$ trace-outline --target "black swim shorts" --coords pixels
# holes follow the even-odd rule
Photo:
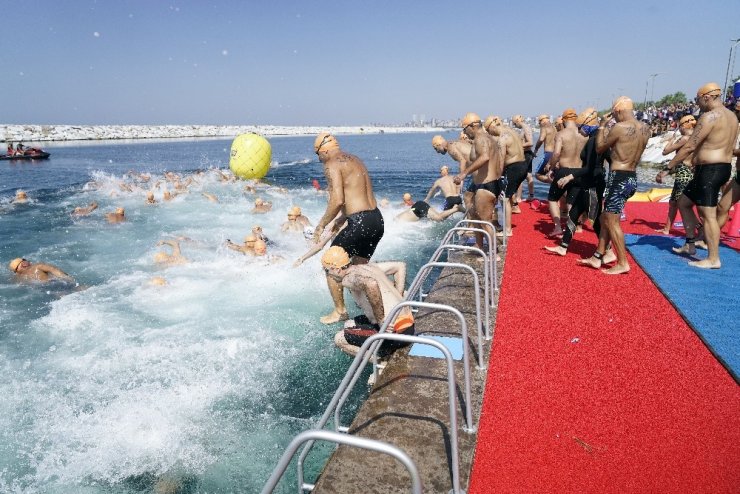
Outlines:
[[[528,149],[524,151],[525,161],[527,165],[527,173],[531,173],[532,169],[532,164],[534,157],[534,152],[530,149]]]
[[[460,196],[449,196],[445,198],[445,204],[443,210],[447,210],[451,209],[456,205],[462,205],[462,200]]]
[[[572,173],[572,172],[577,169],[560,167],[553,172],[553,179],[548,192],[548,201],[554,202],[559,200],[567,191],[567,204],[572,205],[578,195],[580,188],[575,185],[573,180],[564,188],[559,187],[557,183],[560,179]]]
[[[630,171],[615,170],[609,172],[607,179],[603,211],[608,213],[617,214],[621,214],[628,199],[633,196],[637,188],[637,181],[636,172]]]
[[[518,188],[527,177],[528,170],[526,161],[522,161],[506,165],[504,172],[507,182],[505,195],[508,199],[512,197],[517,193]]]
[[[347,226],[342,230],[332,242],[332,246],[338,245],[345,249],[350,257],[358,256],[369,259],[373,254],[384,233],[384,220],[378,208],[372,210],[357,212],[347,217]]]
[[[712,164],[696,165],[694,171],[694,176],[682,192],[698,206],[705,207],[716,207],[718,203],[718,198],[721,187],[725,183],[730,179],[732,170],[730,163]]]
[[[410,209],[419,219],[427,217],[430,206],[429,204],[423,201],[416,201]]]

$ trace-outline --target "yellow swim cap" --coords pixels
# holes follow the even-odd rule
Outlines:
[[[404,193],[403,196],[403,200],[407,201],[411,199],[411,197],[412,197],[410,193]]]
[[[314,142],[314,149],[317,154],[319,150],[323,150],[327,151],[331,149],[339,148],[338,142],[332,134],[328,133],[322,133],[317,136]]]
[[[576,121],[576,125],[597,125],[598,112],[595,108],[589,107],[583,111],[577,116]]]
[[[476,113],[470,112],[463,117],[461,121],[461,125],[464,129],[469,126],[476,123],[480,123],[481,122],[481,118]]]
[[[294,206],[289,212],[288,214],[291,215],[300,216],[302,215],[302,211],[300,207],[296,206]]]
[[[693,115],[684,115],[680,120],[679,125],[682,126],[688,126],[692,128],[696,125],[697,122]]]
[[[265,202],[260,198],[256,198],[254,202],[255,206],[259,206],[263,204]]]
[[[162,277],[157,276],[150,279],[150,284],[160,286],[165,286],[168,282]]]
[[[344,268],[350,264],[350,258],[346,251],[341,246],[332,246],[322,255],[321,261],[324,268]]]
[[[432,139],[432,145],[435,146],[443,146],[446,142],[446,140],[440,135],[435,135]]]
[[[16,193],[16,197],[21,198],[25,198],[27,197],[27,193],[25,191],[21,190],[17,190]]]
[[[549,115],[543,114],[542,114],[537,117],[537,120],[540,124],[541,122],[546,120],[549,121],[550,119]]]
[[[722,91],[720,87],[717,83],[711,82],[699,88],[697,92],[697,96],[700,97],[711,94],[716,93],[718,96]]]
[[[163,263],[168,261],[170,256],[167,254],[163,252],[159,252],[155,254],[153,258],[155,263]]]
[[[266,253],[267,249],[267,243],[260,239],[257,239],[254,244],[254,250],[257,255],[263,255]]]
[[[125,213],[125,212],[124,208],[120,207],[117,207],[115,211],[115,214],[118,215],[124,215]]]
[[[16,258],[11,261],[10,262],[8,266],[11,271],[16,272],[18,268],[23,261],[23,259],[21,258]]]
[[[562,112],[562,119],[563,121],[570,120],[574,120],[576,119],[578,115],[574,109],[572,108],[568,108]]]
[[[621,96],[613,101],[612,107],[614,111],[628,110],[632,110],[634,107],[633,101],[629,97],[625,96]]]
[[[487,117],[483,125],[486,130],[487,130],[493,125],[498,126],[502,125],[502,121],[499,116],[492,115]]]

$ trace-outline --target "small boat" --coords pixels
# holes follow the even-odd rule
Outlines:
[[[50,157],[50,153],[41,150],[37,148],[33,148],[25,151],[22,155],[18,154],[8,155],[9,154],[0,155],[0,160],[36,160],[47,159]]]

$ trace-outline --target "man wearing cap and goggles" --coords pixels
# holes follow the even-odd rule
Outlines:
[[[718,196],[721,188],[731,177],[731,162],[738,133],[738,119],[735,114],[723,106],[721,99],[721,88],[714,82],[701,86],[697,92],[696,102],[703,112],[699,119],[691,137],[667,165],[669,171],[677,166],[693,153],[694,176],[685,189],[678,202],[686,233],[686,244],[673,252],[694,255],[698,221],[692,207],[696,205],[702,218],[705,239],[709,255],[705,260],[688,262],[695,267],[716,269],[721,267],[718,248],[719,244],[720,229],[717,216]]]
[[[11,272],[19,279],[47,282],[56,279],[68,282],[74,282],[74,279],[60,269],[52,265],[41,263],[32,263],[24,258],[18,258],[11,260],[8,266]]]
[[[344,329],[335,334],[335,344],[346,353],[354,356],[365,340],[378,332],[388,313],[402,300],[406,274],[406,265],[402,262],[387,262],[352,265],[348,254],[342,247],[332,246],[323,255],[321,261],[327,276],[332,278],[344,288],[348,288],[354,300],[363,312],[363,314],[347,321]],[[414,319],[408,306],[402,310],[388,327],[388,332],[414,335]],[[382,350],[391,350],[405,345],[394,342],[384,342]],[[388,277],[393,276],[394,280],[392,283]]]
[[[600,218],[602,227],[597,250],[590,259],[581,260],[582,263],[598,269],[608,260],[603,257],[610,241],[616,255],[617,265],[602,271],[606,274],[620,274],[629,272],[630,268],[627,260],[623,234],[619,222],[626,202],[635,192],[637,187],[636,168],[651,135],[650,128],[642,122],[636,120],[633,113],[634,106],[632,100],[624,95],[614,100],[611,113],[606,115],[599,124],[596,141],[596,152],[601,153],[611,150],[611,165],[607,180],[603,211]]]
[[[657,174],[656,179],[656,183],[663,183],[663,179],[669,174],[674,175],[674,183],[669,203],[668,217],[664,228],[655,231],[665,234],[669,234],[674,222],[678,208],[677,203],[685,188],[693,177],[693,155],[689,155],[678,165],[671,170],[666,167]],[[662,153],[665,156],[677,151],[687,143],[697,122],[693,115],[684,115],[679,122],[680,137],[676,140],[667,144]]]
[[[353,264],[363,264],[368,263],[384,233],[384,221],[377,204],[369,174],[363,162],[357,157],[341,150],[335,137],[328,133],[321,133],[314,142],[314,150],[322,163],[327,180],[328,202],[327,207],[314,232],[313,241],[318,243],[325,228],[340,212],[346,219],[347,224],[332,241],[332,246],[340,246],[348,253]],[[331,324],[347,318],[342,287],[334,278],[327,276],[327,282],[334,305],[334,310],[320,319],[323,324]],[[345,222],[341,220],[335,224],[341,225]]]

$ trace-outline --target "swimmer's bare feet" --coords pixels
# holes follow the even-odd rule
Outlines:
[[[558,245],[558,246],[551,247],[553,246],[544,246],[544,249],[550,252],[557,254],[561,256],[565,256],[567,252],[567,250],[563,247]]]
[[[690,261],[688,264],[691,266],[704,269],[721,269],[721,261],[711,261],[706,259],[699,261]]]
[[[602,263],[605,264],[609,264],[616,261],[617,257],[616,256],[612,250],[607,250],[604,255],[602,259]]]
[[[512,211],[511,209],[512,214],[521,214],[522,211],[521,210],[518,204],[513,206],[512,207]]]
[[[671,232],[669,230],[665,228],[660,228],[662,229],[657,229],[655,230],[656,232],[662,234],[667,235]]]
[[[673,252],[680,255],[696,255],[696,249],[694,243],[690,243],[686,242],[683,246],[678,248],[673,246],[672,250]]]
[[[600,269],[602,264],[602,260],[592,256],[592,257],[586,259],[582,259],[578,260],[578,263],[584,265],[591,267],[595,269]]]
[[[324,324],[331,324],[346,320],[348,319],[348,315],[346,312],[340,313],[334,310],[332,312],[320,318],[320,322]]]
[[[618,264],[608,269],[602,269],[601,271],[604,273],[609,275],[624,274],[628,273],[630,270],[630,268],[628,264],[622,265]]]
[[[708,247],[704,240],[697,240],[695,243],[695,247],[704,250],[708,250]]]
[[[556,225],[553,229],[547,236],[550,237],[562,237],[563,233],[563,231],[560,225]]]

